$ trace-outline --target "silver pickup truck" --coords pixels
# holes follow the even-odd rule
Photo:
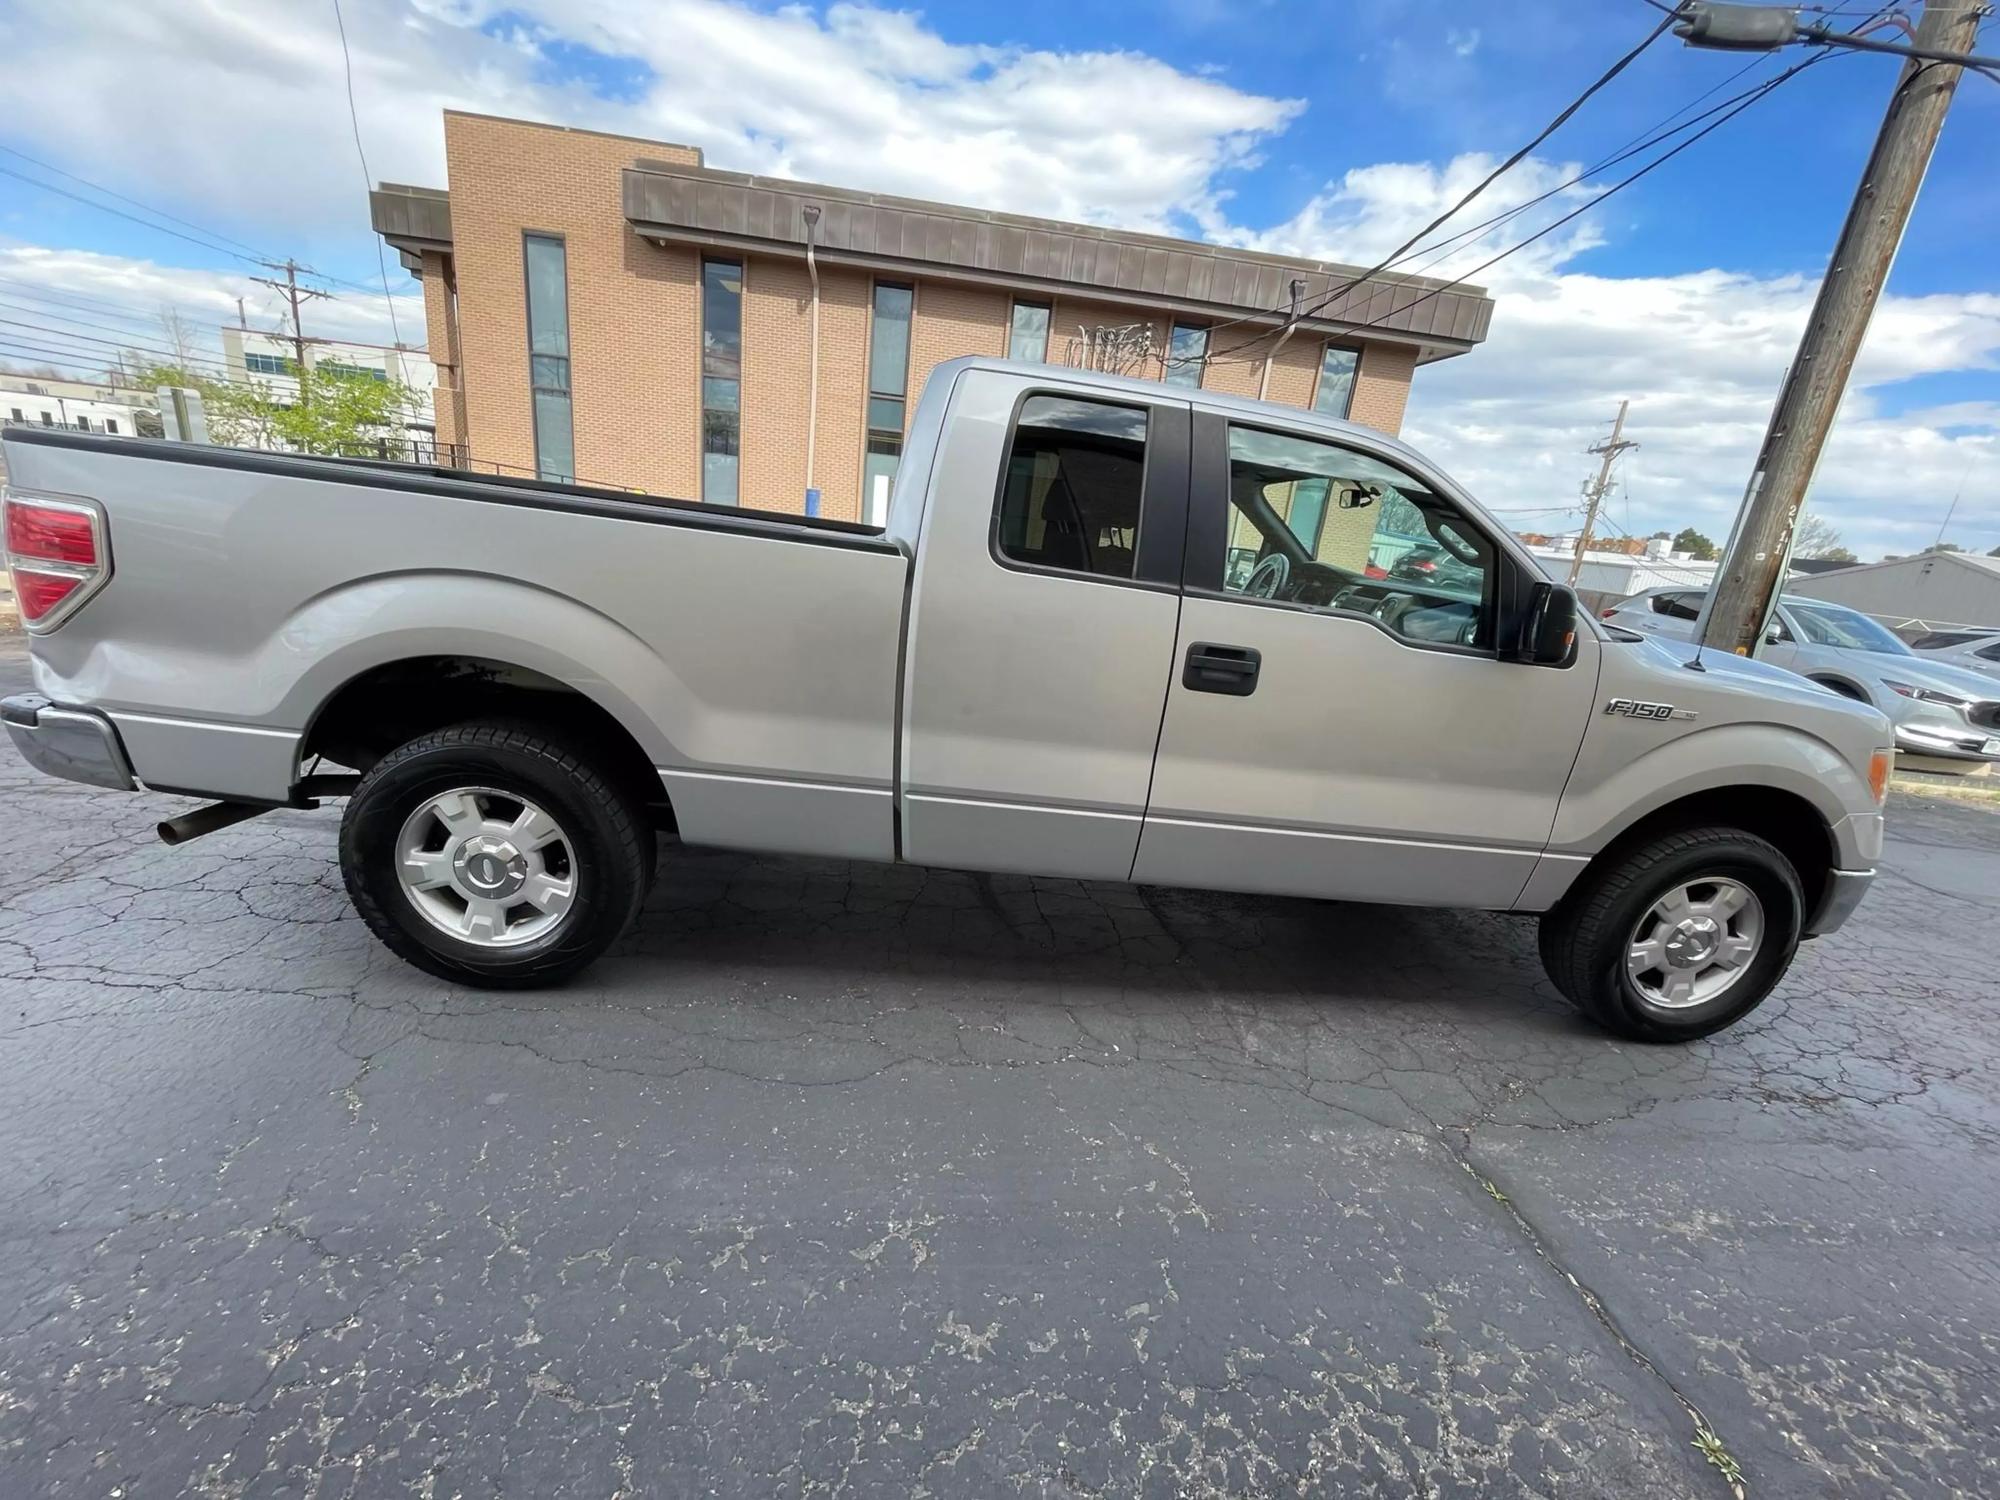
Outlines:
[[[1880,714],[1769,667],[1646,639],[1587,618],[1502,527],[1422,456],[1373,432],[1297,410],[1055,368],[972,358],[939,366],[918,405],[883,529],[452,471],[19,429],[6,433],[6,539],[39,691],[3,705],[14,742],[43,771],[98,785],[221,799],[161,827],[171,842],[271,809],[345,795],[339,854],[355,907],[391,950],[437,976],[483,987],[547,983],[575,973],[619,938],[646,895],[661,829],[690,844],[1052,876],[1540,914],[1542,955],[1555,985],[1589,1016],[1628,1037],[1683,1040],[1729,1025],[1772,990],[1803,938],[1837,928],[1867,889],[1879,850],[1891,731]]]

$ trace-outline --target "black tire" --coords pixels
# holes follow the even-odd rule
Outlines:
[[[1805,914],[1800,877],[1785,855],[1766,840],[1733,828],[1707,827],[1664,834],[1599,858],[1560,905],[1541,918],[1540,948],[1544,966],[1558,989],[1587,1016],[1619,1036],[1650,1042],[1685,1042],[1712,1034],[1736,1022],[1762,1002],[1788,969],[1797,947]],[[1628,975],[1624,956],[1643,915],[1675,886],[1709,878],[1728,878],[1751,888],[1761,904],[1765,929],[1756,952],[1730,987],[1704,1003],[1676,1009],[1652,1003]]]
[[[398,957],[439,978],[482,988],[524,988],[559,983],[585,968],[627,930],[652,880],[657,848],[642,800],[585,749],[566,742],[541,726],[505,721],[474,721],[429,732],[385,755],[363,778],[344,810],[339,841],[340,864],[351,901],[372,932]],[[397,877],[398,843],[405,823],[430,797],[467,786],[519,794],[545,809],[560,826],[575,878],[573,899],[549,932],[514,946],[491,947],[452,937],[425,917]]]

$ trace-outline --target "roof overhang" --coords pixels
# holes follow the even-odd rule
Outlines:
[[[1247,330],[1282,327],[1294,280],[1303,281],[1306,304],[1333,294],[1324,310],[1297,321],[1298,328],[1330,337],[1355,336],[1414,348],[1420,363],[1464,352],[1485,339],[1493,303],[1482,289],[1425,278],[1386,276],[1355,285],[1359,268],[778,180],[646,161],[623,172],[623,213],[633,231],[652,242],[803,259],[808,244],[807,206],[821,211],[811,238],[816,260],[882,274],[950,280],[1042,297],[1089,297],[1215,321],[1240,319]]]
[[[451,253],[453,243],[449,196],[447,191],[400,184],[382,183],[370,193],[371,227],[399,252],[401,263],[414,276],[421,277],[423,252]]]

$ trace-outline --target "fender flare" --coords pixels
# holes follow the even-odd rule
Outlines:
[[[463,657],[490,660],[537,672],[577,692],[611,715],[658,766],[682,760],[672,725],[692,731],[695,709],[692,694],[661,657],[625,627],[574,599],[527,583],[486,573],[415,570],[370,577],[340,586],[305,602],[266,643],[258,667],[286,686],[270,720],[307,729],[340,690],[370,671],[403,661],[434,657]],[[468,621],[504,622],[485,629]]]

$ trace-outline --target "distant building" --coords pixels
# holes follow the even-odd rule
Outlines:
[[[1298,258],[709,168],[697,148],[447,111],[443,120],[448,183],[436,189],[384,184],[371,197],[374,226],[424,286],[429,345],[441,367],[437,432],[481,467],[635,487],[652,493],[797,512],[815,499],[825,517],[876,519],[884,515],[912,413],[932,369],[970,353],[1094,368],[1316,409],[1394,434],[1418,367],[1473,350],[1485,337],[1493,303],[1475,286]]]
[[[0,422],[131,436],[139,434],[141,413],[149,417],[148,428],[157,421],[158,401],[151,392],[123,386],[63,378],[0,372]]]
[[[428,460],[435,443],[434,393],[437,370],[425,350],[345,341],[314,339],[307,342],[305,357],[310,369],[398,382],[410,393],[395,437],[418,458]],[[225,325],[220,331],[228,376],[233,382],[262,384],[282,405],[296,401],[298,386],[293,370],[296,355],[291,339],[253,329]]]
[[[1718,563],[1693,559],[1689,554],[1658,551],[1657,555],[1636,554],[1623,550],[1609,551],[1593,548],[1586,552],[1576,582],[1577,590],[1594,606],[1623,599],[1654,588],[1668,586],[1706,587],[1712,580]],[[1552,545],[1532,545],[1528,548],[1546,574],[1557,581],[1567,580],[1574,556],[1574,537],[1565,546],[1559,537]],[[1656,549],[1665,549],[1666,543],[1656,543]]]
[[[1870,615],[1893,629],[1919,624],[1932,628],[1952,626],[2000,626],[2000,558],[1960,553],[1927,553],[1877,564],[1852,566],[1793,581],[1792,592],[1849,606]]]

